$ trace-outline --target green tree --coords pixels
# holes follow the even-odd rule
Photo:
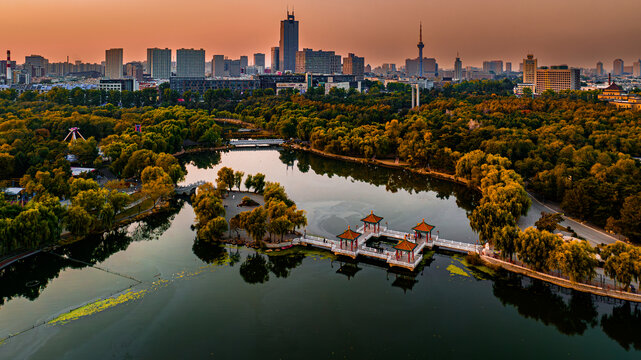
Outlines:
[[[244,172],[240,171],[236,171],[235,173],[234,171],[234,184],[238,190],[239,192],[242,183],[243,175],[244,177]]]
[[[148,197],[154,200],[154,209],[158,201],[171,195],[174,191],[174,185],[172,180],[169,176],[162,168],[154,166],[148,166],[141,172],[142,188],[142,192]]]
[[[596,270],[597,262],[594,251],[586,241],[576,240],[569,242],[565,242],[558,246],[552,254],[551,261],[551,266],[558,269],[568,276],[572,282],[581,282],[593,279],[596,275]]]
[[[541,217],[535,223],[536,228],[539,230],[546,230],[544,231],[552,232],[557,229],[557,225],[563,221],[562,215],[558,213],[549,213],[541,212]]]
[[[536,271],[548,271],[550,268],[552,255],[557,249],[561,245],[562,241],[559,237],[546,231],[540,231],[531,227],[520,233],[516,243],[516,250],[521,260],[527,264],[531,265]]]
[[[234,172],[232,168],[226,167],[222,167],[217,174],[217,187],[220,189],[228,188],[229,191],[232,191],[232,187],[234,186]]]
[[[93,229],[94,223],[94,218],[82,207],[78,205],[72,205],[68,210],[64,220],[65,227],[74,235],[78,236],[82,236],[87,234]]]

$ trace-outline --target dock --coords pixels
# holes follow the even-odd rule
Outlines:
[[[417,238],[414,234],[393,230],[386,227],[367,227],[363,224],[356,232],[363,235],[349,245],[344,241],[306,234],[299,238],[293,240],[292,244],[310,246],[330,251],[336,255],[346,256],[355,259],[361,256],[386,262],[391,267],[401,267],[412,271],[417,268],[423,259],[423,250],[428,249],[441,248],[446,250],[465,253],[482,251],[482,246],[478,245],[443,239],[438,236],[425,236]],[[367,242],[373,237],[385,237],[398,240],[400,244],[404,240],[411,244],[406,252],[393,251],[367,246]]]

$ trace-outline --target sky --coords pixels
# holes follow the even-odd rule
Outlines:
[[[23,62],[25,55],[36,54],[44,56],[52,62],[64,61],[68,55],[71,61],[99,62],[104,60],[106,48],[124,48],[124,61],[145,60],[147,47],[204,48],[208,62],[214,54],[223,54],[232,58],[249,55],[251,65],[253,52],[267,53],[266,62],[270,63],[270,49],[279,42],[279,23],[286,15],[287,8],[294,8],[296,17],[300,22],[299,47],[336,51],[345,57],[349,51],[365,58],[365,62],[375,66],[385,63],[404,64],[404,59],[417,56],[419,22],[423,22],[424,53],[426,57],[435,57],[441,68],[452,68],[457,51],[465,65],[479,66],[483,60],[499,59],[512,62],[515,70],[527,53],[533,53],[541,65],[567,64],[571,66],[594,67],[597,61],[602,61],[606,69],[611,68],[614,59],[623,58],[627,66],[641,57],[641,0],[311,0],[26,0],[14,0],[1,3],[4,15],[0,25],[0,55],[3,60],[6,48],[12,50],[12,59]]]

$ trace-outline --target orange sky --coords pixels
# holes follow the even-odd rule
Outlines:
[[[620,57],[629,65],[641,56],[641,0],[451,0],[146,0],[6,0],[1,4],[4,15],[0,27],[3,36],[0,45],[3,60],[5,49],[12,49],[13,58],[22,63],[26,54],[40,54],[52,61],[63,61],[68,54],[71,60],[98,62],[104,60],[104,50],[113,47],[123,47],[125,61],[146,59],[146,47],[205,48],[208,61],[214,53],[235,57],[261,52],[267,53],[268,64],[270,48],[278,44],[279,22],[285,15],[286,6],[294,4],[300,25],[300,46],[335,51],[342,55],[352,52],[365,57],[366,62],[375,65],[385,62],[402,63],[406,57],[415,57],[419,20],[424,24],[425,56],[436,58],[441,68],[451,68],[456,52],[460,52],[464,65],[479,65],[483,60],[500,59],[517,63],[529,51],[534,52],[540,65],[567,64],[574,66],[593,66],[599,59],[610,69],[613,59]]]

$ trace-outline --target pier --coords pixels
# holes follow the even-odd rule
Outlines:
[[[283,144],[285,140],[279,139],[231,139],[228,144],[235,147],[262,147],[279,146]]]
[[[439,238],[439,235],[431,236],[432,225],[427,225],[424,221],[412,229],[414,234],[390,229],[386,227],[381,227],[379,223],[381,219],[372,214],[364,219],[364,224],[354,231],[349,228],[343,234],[337,235],[338,239],[333,239],[307,234],[294,240],[291,244],[309,246],[330,251],[336,255],[346,256],[354,259],[361,256],[386,262],[391,267],[398,267],[410,270],[415,270],[423,259],[423,250],[428,249],[441,248],[446,250],[465,253],[482,251],[482,246]],[[387,248],[381,247],[369,246],[368,242],[384,238],[388,243]],[[366,220],[374,220],[375,222],[370,222]],[[390,245],[395,242],[394,246]]]

